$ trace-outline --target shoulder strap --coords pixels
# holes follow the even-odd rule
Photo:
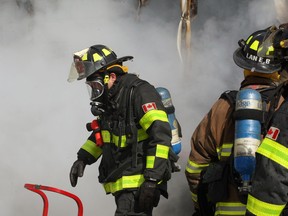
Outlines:
[[[223,92],[219,98],[225,99],[229,102],[231,106],[235,106],[236,100],[236,96],[238,92],[238,90],[229,90],[224,92]]]
[[[279,101],[284,92],[286,88],[285,82],[280,84],[276,88],[272,88],[264,89],[262,92],[260,89],[259,93],[260,92],[263,99],[267,104],[270,102],[270,106],[268,112],[266,112],[266,116],[264,116],[265,118],[262,124],[263,126],[262,131],[264,135],[266,134],[273,116],[274,116],[275,109],[277,108]]]
[[[137,148],[138,144],[137,133],[137,128],[135,122],[135,115],[134,117],[135,111],[133,106],[134,94],[134,89],[139,86],[145,83],[148,83],[145,81],[140,79],[136,79],[126,88],[128,88],[127,95],[128,96],[127,103],[126,120],[127,118],[126,127],[126,142],[128,146],[132,146],[132,167],[136,167],[137,165],[137,157],[138,153]]]

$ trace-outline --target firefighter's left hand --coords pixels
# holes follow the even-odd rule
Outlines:
[[[83,161],[78,159],[79,160],[76,160],[73,164],[71,168],[69,178],[70,176],[70,182],[73,188],[74,187],[78,184],[77,183],[78,177],[82,177],[84,173],[84,170],[86,165]]]
[[[151,181],[145,181],[140,187],[137,195],[138,207],[140,211],[149,212],[151,212],[153,208],[153,207],[157,207],[158,204],[160,199],[160,191],[157,187],[157,182]]]

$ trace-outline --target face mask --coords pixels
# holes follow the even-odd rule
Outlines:
[[[96,77],[95,79],[88,81],[86,81],[86,86],[87,84],[88,91],[90,98],[91,101],[96,101],[100,102],[102,101],[98,101],[101,97],[103,95],[104,89],[103,79],[100,77]]]

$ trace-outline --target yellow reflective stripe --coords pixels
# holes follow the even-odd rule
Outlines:
[[[245,215],[246,210],[246,206],[243,204],[239,202],[218,202],[217,204],[216,202],[215,216],[220,215],[218,216],[227,215]]]
[[[96,158],[98,158],[102,153],[102,149],[100,147],[96,146],[96,144],[90,140],[87,140],[82,146],[81,148],[88,152]]]
[[[83,60],[81,61],[86,61],[88,59],[88,55],[86,51],[85,55],[84,53],[81,59]]]
[[[127,146],[126,140],[126,136],[125,135],[121,136],[117,136],[113,134],[112,137],[112,143],[113,143],[118,147],[121,147],[122,148]],[[120,146],[119,145],[119,139],[121,138]]]
[[[188,173],[195,174],[200,174],[203,169],[209,165],[210,164],[198,164],[190,160],[189,159],[186,166],[186,170]]]
[[[103,47],[102,51],[105,55],[106,56],[107,56],[111,54],[111,51],[104,48]]]
[[[287,148],[284,146],[275,141],[268,138],[265,138],[262,142],[258,149],[257,148],[257,153],[261,154],[266,157],[274,161],[280,165],[288,169],[288,148]]]
[[[270,55],[271,52],[271,55],[274,51],[274,47],[273,46],[269,46],[267,51],[266,54],[266,55]]]
[[[250,47],[250,49],[252,49],[256,51],[257,51],[259,45],[259,41],[257,40],[255,40]]]
[[[156,157],[162,158],[164,159],[168,159],[169,147],[167,146],[162,145],[158,144],[157,143],[156,150]]]
[[[197,202],[198,202],[198,198],[197,194],[196,194],[192,192],[191,191],[192,201]]]
[[[252,36],[251,36],[247,39],[246,44],[249,44],[250,40],[254,37]]]
[[[101,130],[101,135],[104,143],[110,143],[111,139],[110,132],[107,130]]]
[[[255,215],[268,216],[276,216],[280,215],[286,204],[286,203],[283,205],[277,205],[269,203],[264,202],[256,198],[249,194],[248,196],[247,207],[248,210]]]
[[[104,183],[103,185],[106,192],[107,193],[114,193],[121,190],[131,188],[138,188],[144,181],[144,179],[143,175],[133,175],[131,176],[124,176],[119,179],[115,182]]]
[[[112,140],[111,137],[110,132],[106,130],[102,130],[101,133],[103,141],[103,142],[110,143],[110,142],[115,144],[116,146],[121,147],[123,147],[122,148],[127,146],[126,139],[127,141],[126,135],[122,135],[121,137],[121,141],[120,146],[118,146],[119,144],[119,142],[120,136],[112,135]],[[142,128],[140,129],[138,129],[137,133],[138,133],[137,137],[137,141],[139,142],[147,139],[149,136]]]
[[[138,129],[138,137],[137,138],[138,142],[145,140],[148,138],[149,138],[149,136],[145,131],[145,130],[141,128],[142,129]]]
[[[232,151],[233,143],[225,143],[219,148],[217,148],[218,158],[219,160],[222,157],[229,157],[231,155]]]
[[[98,54],[99,53],[95,53],[92,55],[93,57],[94,62],[101,60],[103,57]]]
[[[154,168],[155,158],[155,156],[147,156],[146,159],[146,168]]]
[[[139,122],[141,126],[145,131],[151,126],[153,122],[157,120],[165,122],[168,122],[168,118],[166,112],[165,112],[161,110],[152,110],[150,111],[149,111],[141,118]]]

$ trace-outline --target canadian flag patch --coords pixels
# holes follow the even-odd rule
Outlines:
[[[142,104],[142,108],[144,112],[144,113],[148,112],[148,111],[157,109],[157,107],[155,103],[156,102],[149,102],[151,103],[147,103],[143,105]]]
[[[277,140],[278,136],[280,132],[280,130],[278,128],[274,127],[270,127],[270,128],[267,133],[266,137],[272,139],[273,140]]]

